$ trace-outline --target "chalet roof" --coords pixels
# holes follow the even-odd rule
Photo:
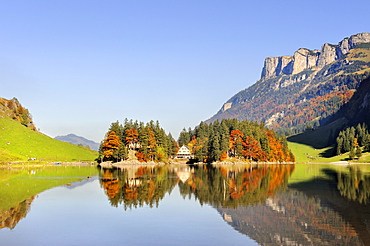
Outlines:
[[[189,149],[184,145],[178,150],[177,154],[180,155],[178,154],[185,155],[190,155],[191,153]]]

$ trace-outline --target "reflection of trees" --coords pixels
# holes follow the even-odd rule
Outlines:
[[[179,182],[180,192],[184,197],[193,195],[198,199],[201,204],[208,203],[215,206],[232,207],[237,207],[240,205],[248,205],[257,204],[265,201],[270,196],[274,195],[276,191],[287,187],[288,178],[294,169],[294,165],[258,165],[254,167],[247,165],[239,166],[235,165],[229,166],[215,166],[206,165],[202,166],[196,166],[193,173],[186,182]]]
[[[337,187],[340,192],[340,194],[350,200],[355,201],[366,204],[369,200],[370,194],[370,176],[365,174],[359,169],[354,167],[350,167],[350,173],[344,173],[338,172],[338,183]]]
[[[124,209],[148,205],[151,207],[158,206],[160,200],[162,200],[167,192],[171,192],[177,181],[177,179],[169,178],[175,176],[168,166],[147,166],[131,165],[133,166],[128,166],[121,169],[116,169],[102,170],[100,174],[101,179],[100,180],[102,187],[104,188],[112,206],[118,207],[119,204],[123,203]]]
[[[333,212],[338,213],[342,220],[330,220],[326,212],[316,215],[317,221],[323,221],[334,226],[330,228],[333,232],[338,228],[342,233],[337,233],[337,237],[343,237],[343,241],[345,238],[345,231],[341,227],[347,227],[350,233],[355,233],[362,243],[348,243],[344,245],[370,245],[370,219],[369,206],[365,204],[365,198],[360,201],[358,197],[367,197],[367,182],[368,176],[353,167],[350,167],[349,172],[341,170],[338,168],[326,168],[319,170],[326,175],[323,177],[318,177],[302,182],[296,183],[289,185],[290,188],[300,191],[312,199],[319,199],[321,206],[330,208]],[[310,211],[308,208],[304,210]],[[326,224],[320,223],[324,226]]]
[[[214,166],[210,165],[184,166],[174,166],[170,165],[160,166],[141,166],[137,165],[127,166],[121,169],[102,169],[100,175],[100,181],[103,188],[104,188],[112,206],[117,206],[122,203],[125,209],[135,207],[140,207],[145,205],[154,206],[158,206],[159,201],[163,199],[165,194],[171,191],[176,184],[179,184],[180,192],[184,197],[193,195],[198,199],[201,204],[208,203],[215,206],[236,207],[239,205],[246,205],[257,204],[265,201],[268,197],[273,195],[279,190],[287,187],[288,178],[294,169],[294,165],[263,165],[246,165]]]
[[[0,229],[7,227],[11,229],[13,229],[21,219],[25,218],[30,209],[31,204],[35,197],[31,197],[20,203],[16,206],[11,208],[11,209],[3,211],[0,211]]]

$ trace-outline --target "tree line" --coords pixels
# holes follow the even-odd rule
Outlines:
[[[221,122],[217,121],[209,124],[202,122],[194,129],[185,129],[181,132],[178,140],[179,146],[186,145],[194,156],[195,161],[200,162],[211,163],[217,161],[223,161],[227,159],[234,159],[243,161],[280,162],[295,162],[295,157],[288,148],[285,136],[279,136],[273,131],[268,129],[264,124],[246,120],[242,121],[235,119],[223,119]]]
[[[112,161],[137,160],[141,162],[155,161],[156,162],[165,162],[176,154],[178,149],[177,143],[170,133],[168,135],[160,126],[159,122],[151,121],[145,124],[142,122],[125,119],[122,125],[118,121],[111,124],[105,138],[101,143],[99,150],[99,161]]]
[[[340,131],[336,139],[336,154],[339,155],[344,153],[349,152],[349,159],[352,159],[356,157],[359,158],[362,156],[362,151],[370,151],[370,137],[368,129],[366,123],[360,123],[355,127],[348,127],[344,130]]]

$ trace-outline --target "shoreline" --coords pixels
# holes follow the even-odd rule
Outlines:
[[[63,161],[59,162],[43,162],[23,161],[16,161],[14,162],[0,163],[0,168],[7,167],[43,167],[62,166],[96,166],[99,164],[98,163],[91,161],[86,161],[76,162],[78,161],[72,162],[67,162]]]
[[[370,165],[370,162],[351,162],[347,161],[325,162],[226,162],[204,163],[199,162],[195,163],[188,163],[185,161],[173,161],[165,163],[166,162],[141,162],[131,160],[133,161],[126,161],[111,163],[113,162],[105,162],[99,163],[91,161],[69,162],[62,161],[60,162],[43,162],[21,161],[17,161],[4,163],[0,163],[0,168],[21,167],[41,167],[64,166],[96,166],[102,168],[118,168],[130,166],[151,166],[174,165],[205,165],[209,164],[214,165],[272,165],[280,164],[278,165],[301,164],[312,164],[343,165]]]

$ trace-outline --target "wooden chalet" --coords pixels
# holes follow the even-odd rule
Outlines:
[[[178,151],[175,158],[178,159],[191,159],[195,157],[191,154],[191,153],[189,149],[184,145],[178,150]]]

